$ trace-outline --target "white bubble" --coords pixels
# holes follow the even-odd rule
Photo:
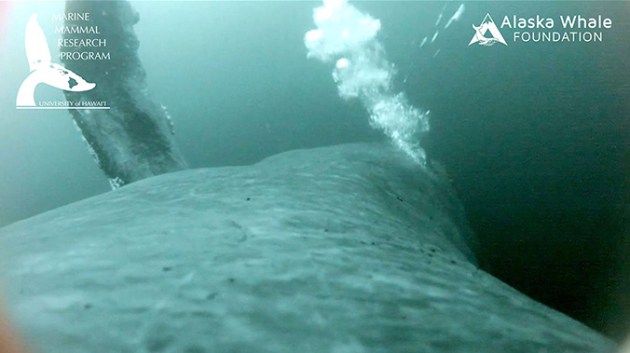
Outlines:
[[[333,12],[328,8],[324,7],[320,7],[315,10],[314,15],[314,19],[316,23],[324,22],[331,18],[333,14]]]
[[[375,31],[379,31],[381,27],[381,23],[380,20],[376,19],[378,20],[372,20],[371,25],[371,26]]]
[[[315,30],[311,30],[306,33],[305,38],[307,42],[315,42],[320,40],[323,36],[323,31],[319,29],[313,29]]]
[[[340,58],[336,63],[336,68],[339,69],[343,69],[347,67],[350,63],[348,59],[344,58]]]

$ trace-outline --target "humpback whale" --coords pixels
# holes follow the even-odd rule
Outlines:
[[[99,196],[84,200],[0,229],[0,272],[7,285],[7,300],[16,324],[37,353],[185,352],[327,353],[332,352],[394,353],[547,352],[580,353],[613,352],[614,344],[586,326],[521,294],[477,267],[475,257],[476,241],[466,223],[463,210],[446,177],[432,166],[422,167],[389,145],[355,144],[285,152],[251,166],[187,170],[148,178]]]

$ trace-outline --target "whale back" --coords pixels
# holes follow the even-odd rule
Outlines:
[[[388,146],[359,144],[286,152],[252,166],[189,170],[148,178],[111,192],[42,214],[0,230],[0,250],[10,307],[15,321],[38,352],[56,353],[163,352],[350,352],[461,352],[546,352],[583,353],[612,351],[613,343],[570,318],[532,300],[479,269],[470,248],[474,240],[465,223],[461,206],[443,175],[422,168]]]

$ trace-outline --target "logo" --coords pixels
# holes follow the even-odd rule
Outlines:
[[[26,54],[30,69],[30,73],[22,83],[19,89],[16,101],[16,107],[20,108],[37,107],[34,97],[36,87],[42,83],[62,90],[76,92],[82,92],[91,90],[97,85],[94,83],[90,83],[77,74],[56,63],[52,63],[49,47],[44,33],[38,22],[38,14],[33,14],[30,18],[27,24],[25,34],[25,44]]]
[[[479,26],[472,25],[473,29],[475,30],[475,34],[471,40],[469,46],[475,43],[484,46],[491,46],[497,43],[500,43],[507,46],[506,42],[492,18],[487,12],[482,22]],[[487,32],[490,32],[490,37],[486,37]]]

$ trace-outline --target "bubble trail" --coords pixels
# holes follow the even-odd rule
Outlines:
[[[370,114],[370,125],[374,128],[382,130],[398,148],[410,156],[413,160],[422,165],[426,165],[426,155],[420,144],[420,135],[429,131],[428,111],[421,110],[412,106],[403,92],[398,92],[393,89],[393,78],[396,73],[394,65],[387,60],[384,47],[376,37],[382,25],[379,20],[361,12],[345,0],[324,0],[323,5],[314,9],[313,17],[316,28],[307,32],[304,38],[309,58],[315,58],[325,63],[336,62],[332,77],[337,84],[339,96],[345,100],[358,99]]]

